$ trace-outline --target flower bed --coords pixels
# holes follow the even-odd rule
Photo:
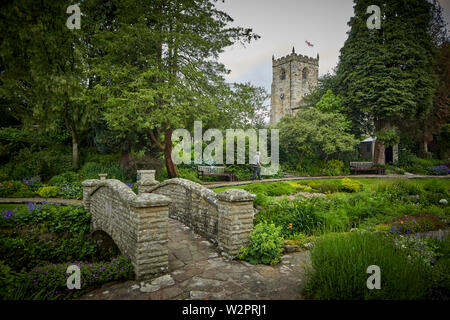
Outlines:
[[[99,245],[89,234],[90,220],[90,214],[81,207],[73,206],[63,206],[57,203],[44,203],[40,204],[31,203],[14,209],[3,210],[0,221],[0,299],[66,299],[78,296],[93,288],[110,281],[133,279],[133,269],[129,260],[120,256],[120,252],[116,246],[107,248]],[[69,274],[66,274],[67,266],[77,264],[81,270],[81,290],[68,290],[66,284]]]

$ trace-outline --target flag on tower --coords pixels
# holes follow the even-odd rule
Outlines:
[[[305,42],[308,46],[313,47],[313,44],[309,43],[311,42],[306,41]]]

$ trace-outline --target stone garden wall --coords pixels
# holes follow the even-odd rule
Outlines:
[[[240,248],[248,243],[249,235],[253,228],[253,218],[254,214],[253,201],[256,196],[240,189],[230,189],[217,194],[201,185],[188,180],[176,178],[159,183],[154,180],[154,171],[140,170],[139,192],[138,196],[127,186],[118,180],[112,179],[106,179],[106,175],[101,175],[101,180],[94,179],[83,181],[83,202],[86,209],[91,212],[91,231],[102,230],[111,236],[123,254],[132,260],[137,279],[152,278],[159,274],[167,272],[168,267],[168,217],[176,219],[188,226],[194,231],[216,243],[224,256],[233,258],[240,252]]]

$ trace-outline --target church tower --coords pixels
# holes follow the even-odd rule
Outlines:
[[[282,117],[288,114],[294,114],[304,104],[303,97],[309,93],[317,86],[318,78],[319,56],[317,53],[317,58],[312,58],[295,53],[294,47],[292,53],[284,57],[276,59],[272,55],[273,76],[271,91],[271,99],[270,124],[274,124],[280,121]]]

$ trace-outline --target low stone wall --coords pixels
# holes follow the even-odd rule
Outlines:
[[[218,231],[218,203],[214,192],[198,184],[186,179],[175,178],[163,182],[147,191],[156,194],[160,194],[168,197],[172,200],[169,206],[169,217],[178,220],[199,234],[217,243]]]
[[[165,273],[168,269],[168,205],[171,199],[155,194],[143,194],[137,195],[127,186],[118,180],[113,179],[103,180],[92,179],[83,182],[83,202],[85,209],[91,212],[91,232],[102,230],[110,236],[124,255],[131,259],[137,279],[151,278],[157,275]]]
[[[201,185],[186,179],[175,178],[167,180],[157,185],[146,189],[145,192],[167,196],[171,201],[169,208],[169,217],[179,220],[196,232],[216,243],[225,256],[234,257],[239,253],[241,247],[246,245],[249,239],[249,235],[253,228],[253,219],[254,213],[253,202],[255,195],[251,194],[245,190],[239,189],[230,189],[217,194]]]

